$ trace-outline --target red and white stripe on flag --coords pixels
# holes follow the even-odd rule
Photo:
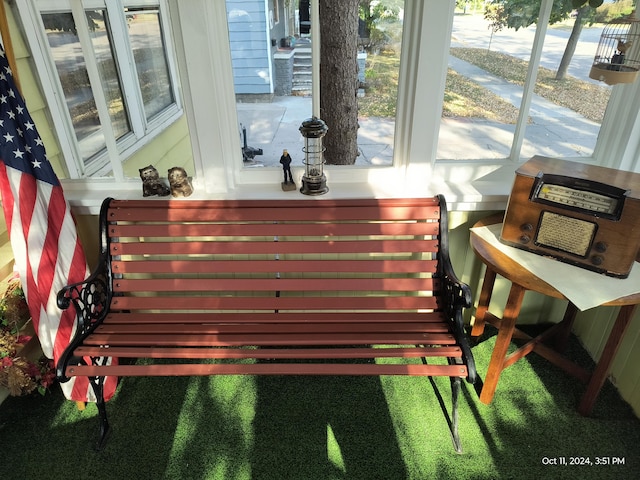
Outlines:
[[[4,52],[0,47],[0,190],[7,227],[15,261],[35,329],[45,355],[57,362],[75,332],[76,326],[76,311],[72,308],[62,311],[57,306],[56,300],[57,292],[66,285],[84,280],[89,274],[84,252],[78,237],[74,220],[58,179],[46,155],[43,143],[15,85]],[[95,401],[95,397],[86,377],[77,377],[61,385],[67,399],[79,401]],[[110,398],[116,390],[117,378],[107,377],[104,387],[105,400]]]

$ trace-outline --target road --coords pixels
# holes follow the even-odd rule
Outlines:
[[[456,15],[453,26],[452,46],[478,48],[483,48],[509,54],[524,60],[529,60],[535,34],[536,25],[517,30],[511,29],[504,29],[491,35],[488,22],[480,15]],[[607,87],[604,83],[589,79],[588,75],[593,61],[603,28],[602,26],[589,27],[585,26],[582,31],[575,53],[572,58],[568,71],[569,75],[579,79],[592,82]],[[560,26],[550,26],[547,31],[541,59],[541,66],[556,71],[559,65],[571,31],[572,23],[568,22]]]

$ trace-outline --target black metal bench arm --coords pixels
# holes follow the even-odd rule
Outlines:
[[[442,282],[443,291],[441,297],[446,302],[443,306],[449,320],[452,324],[455,337],[463,352],[463,358],[468,368],[467,381],[472,384],[476,384],[477,376],[475,364],[464,326],[463,309],[472,307],[472,295],[469,286],[458,279],[453,268],[450,258],[448,234],[449,230],[448,223],[448,214],[444,195],[438,195],[441,212],[440,216],[439,247],[439,268],[438,275]]]
[[[107,222],[103,221],[109,199],[103,203],[101,211],[100,254],[98,265],[87,279],[64,287],[57,293],[57,306],[64,311],[73,304],[76,312],[77,327],[74,336],[60,358],[56,366],[56,376],[61,383],[69,380],[64,371],[67,365],[72,361],[71,354],[82,341],[89,336],[107,315],[112,297],[112,277],[108,252],[109,242],[105,229]]]

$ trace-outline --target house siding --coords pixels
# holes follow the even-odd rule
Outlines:
[[[266,36],[269,30],[268,19],[264,0],[246,1],[227,1],[228,28],[235,89],[235,94],[268,94],[273,93],[273,86],[270,61],[271,47]]]

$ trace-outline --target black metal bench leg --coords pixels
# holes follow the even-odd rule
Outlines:
[[[452,438],[454,448],[457,453],[463,453],[460,439],[458,429],[459,416],[458,415],[458,400],[461,389],[462,379],[459,377],[450,377],[452,393],[452,405],[451,414],[450,416],[444,400],[437,387],[433,377],[429,376],[429,380],[433,388],[437,398],[448,424]],[[448,362],[451,364],[457,364],[456,358],[448,358]],[[426,358],[421,358],[422,362],[426,365],[428,363]]]
[[[103,449],[106,444],[107,438],[110,432],[110,427],[108,421],[104,396],[104,383],[105,377],[90,377],[89,379],[96,398],[96,404],[98,409],[100,426],[99,424],[99,438],[96,446],[96,450],[99,451]]]
[[[458,401],[459,395],[461,388],[461,377],[451,377],[452,399],[452,409],[451,428],[452,438],[454,446],[456,453],[462,453],[462,448],[458,430],[458,423],[459,419],[458,414]]]

